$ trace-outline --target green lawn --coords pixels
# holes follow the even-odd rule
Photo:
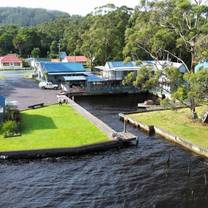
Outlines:
[[[8,138],[4,138],[0,134],[0,151],[19,150],[42,149],[48,148],[71,147],[78,146],[95,143],[108,140],[107,136],[90,122],[78,113],[73,109],[67,105],[57,106],[59,105],[53,105],[51,106],[42,108],[34,110],[30,110],[22,112],[22,136],[18,137]]]
[[[160,111],[132,114],[128,116],[147,125],[153,125],[157,127],[159,127],[173,134],[183,138],[196,144],[206,147],[208,147],[208,125],[204,125],[199,122],[195,122],[190,119],[190,110],[188,109],[179,109],[181,110],[173,111],[169,110],[165,111]],[[205,106],[203,107],[196,108],[200,115],[205,111],[206,107]]]

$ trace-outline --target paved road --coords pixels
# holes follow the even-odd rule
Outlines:
[[[8,72],[0,72],[0,77],[3,77],[4,79],[0,81],[0,95],[1,95],[5,96],[8,101],[17,101],[18,107],[18,108],[22,110],[27,108],[30,105],[44,102],[46,104],[52,104],[57,102],[56,98],[57,90],[43,90],[38,87],[38,83],[35,81],[29,79],[25,79],[24,76],[30,72],[26,71],[10,71]]]

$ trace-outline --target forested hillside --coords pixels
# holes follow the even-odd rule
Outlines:
[[[58,56],[58,47],[60,44],[60,49],[72,55],[86,55],[90,60],[91,65],[103,64],[108,60],[136,60],[134,61],[155,59],[160,60],[169,58],[173,61],[184,61],[191,69],[197,61],[208,58],[208,9],[207,5],[200,2],[194,2],[187,0],[178,0],[156,1],[152,1],[148,6],[142,3],[133,11],[124,6],[117,9],[104,15],[95,15],[89,14],[83,17],[77,16],[68,16],[60,17],[55,20],[29,27],[19,27],[8,25],[0,27],[0,55],[11,52],[15,52],[24,57],[34,56],[54,58]]]
[[[51,11],[43,9],[36,9],[17,7],[18,8],[4,7],[0,7],[0,24],[6,25],[7,24],[12,24],[20,26],[30,26],[38,24],[52,20],[56,19],[58,17],[63,16],[68,14],[63,12],[57,11]]]

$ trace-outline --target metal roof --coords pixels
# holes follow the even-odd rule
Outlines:
[[[87,77],[87,81],[90,82],[95,82],[104,81],[104,79],[100,77],[99,77],[96,75],[90,72],[86,72],[84,73]]]
[[[58,73],[56,74],[60,73],[75,72],[85,72],[85,70],[82,64],[73,62],[68,63],[62,62],[40,62],[42,69],[46,71],[48,73]]]
[[[134,67],[135,65],[131,62],[125,63],[122,61],[111,61],[107,62],[107,63],[110,69],[111,68],[114,68],[127,67],[125,68],[130,67]]]

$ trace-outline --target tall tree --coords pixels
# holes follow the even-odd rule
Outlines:
[[[206,47],[202,47],[204,41],[207,45],[208,34],[207,36],[208,28],[208,7],[204,0],[197,0],[193,1],[189,0],[167,0],[161,1],[154,0],[149,3],[147,10],[141,9],[137,11],[138,14],[133,26],[126,31],[126,45],[124,51],[125,56],[136,54],[140,59],[144,53],[150,58],[156,60],[168,57],[183,63],[186,67],[190,74],[186,77],[193,77],[197,76],[198,78],[194,79],[190,78],[190,79],[184,77],[184,82],[188,82],[187,86],[193,86],[191,81],[199,79],[200,73],[194,76],[194,67],[197,60],[206,58],[208,53]],[[190,93],[185,96],[181,96],[187,98],[186,101],[192,111],[194,118],[196,109],[197,101],[194,97],[194,93]],[[192,90],[196,87],[190,87],[191,92]],[[142,50],[142,54],[138,53]]]
[[[23,28],[19,29],[17,34],[13,41],[13,43],[15,47],[19,52],[20,55],[26,57],[30,55],[34,47],[40,47],[40,39],[37,33],[34,29],[30,28]]]
[[[17,30],[18,30],[16,26],[5,26],[0,28],[0,54],[4,55],[5,54],[10,53],[15,51],[15,49],[12,40],[13,42],[14,37],[16,36]]]

